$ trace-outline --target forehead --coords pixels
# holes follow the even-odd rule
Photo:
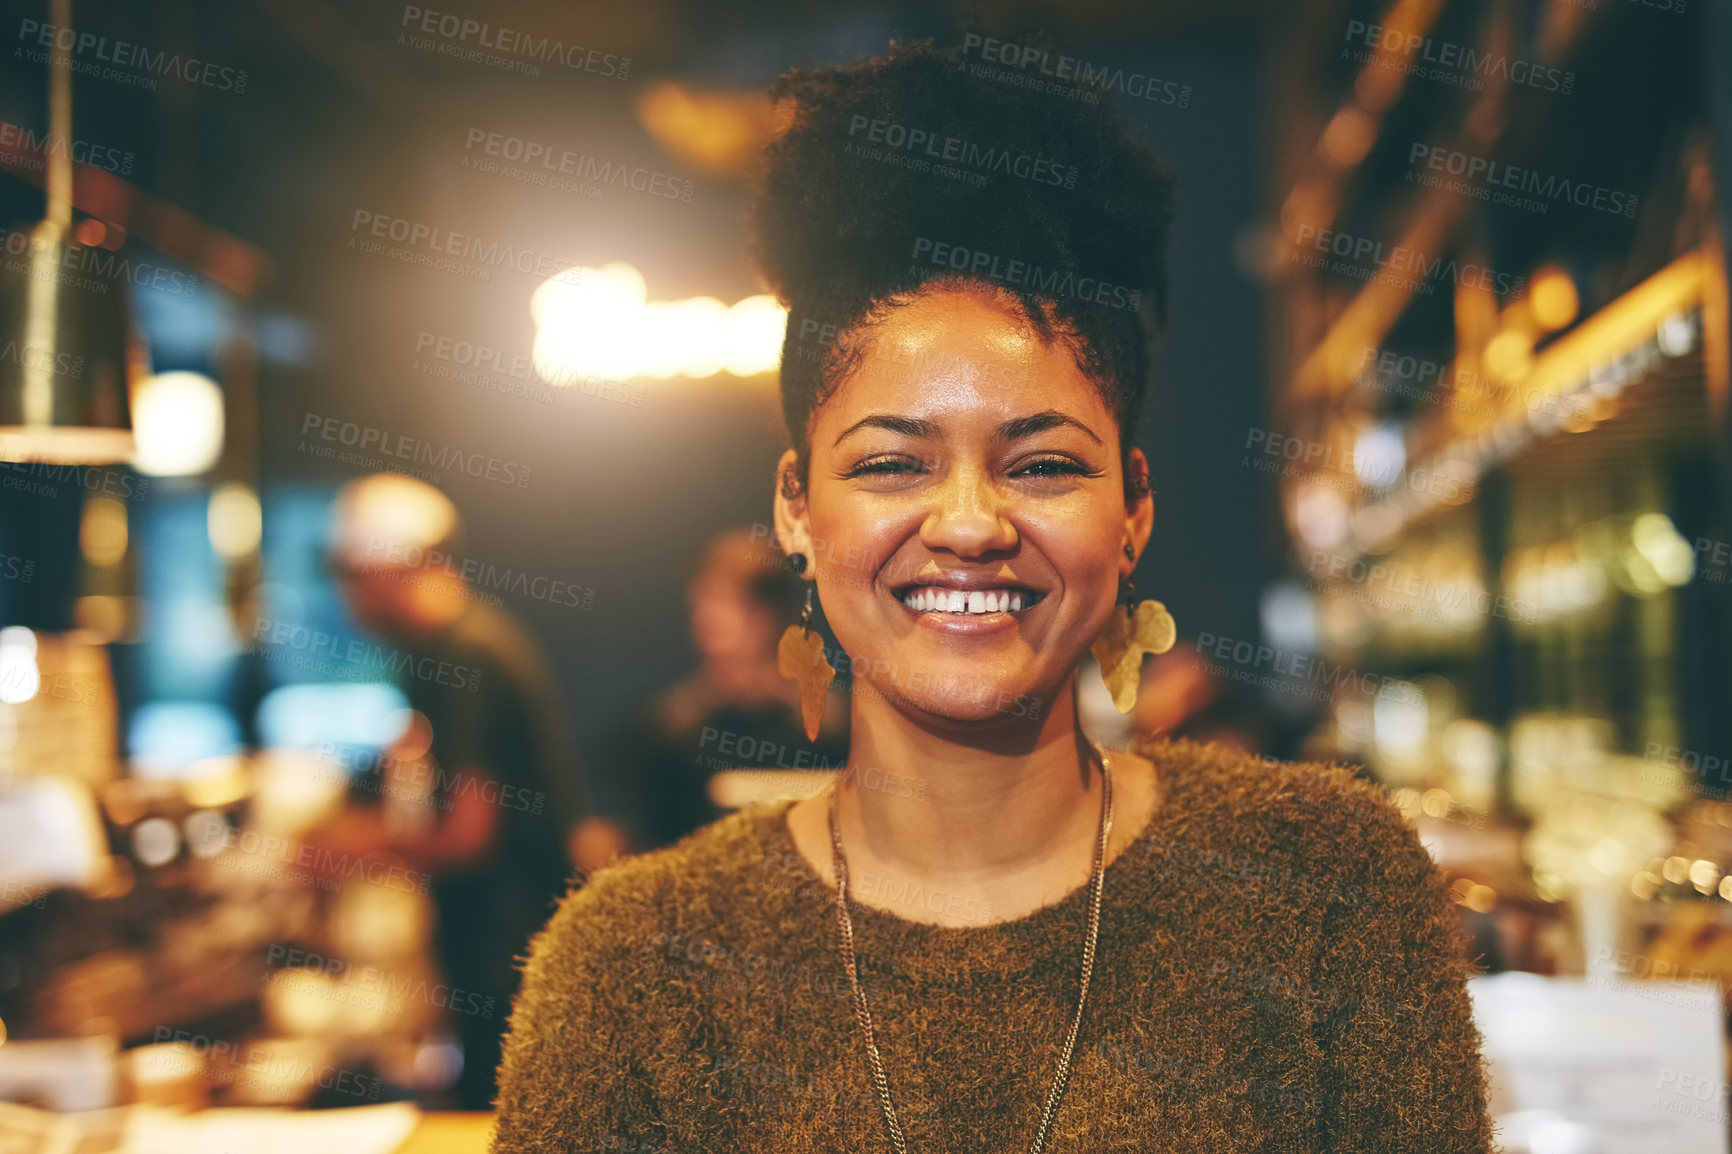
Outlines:
[[[984,289],[933,287],[893,309],[869,329],[868,344],[854,371],[814,415],[814,430],[838,423],[850,423],[869,411],[935,418],[976,415],[996,421],[1027,410],[1058,409],[1087,420],[1104,438],[1112,431],[1109,411],[1099,391],[1079,367],[1068,343],[1056,337],[1047,343],[1017,309],[1014,300]]]

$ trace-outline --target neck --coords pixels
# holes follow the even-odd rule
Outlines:
[[[844,844],[906,876],[994,880],[1041,869],[1047,862],[1074,857],[1078,845],[1095,836],[1101,813],[1101,785],[1093,754],[1077,727],[1073,681],[1055,694],[1047,715],[1039,719],[1007,718],[1002,726],[982,732],[959,733],[924,725],[877,694],[854,694],[849,763],[838,788],[838,811]]]

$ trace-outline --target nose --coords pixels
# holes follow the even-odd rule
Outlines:
[[[970,557],[1014,549],[1018,541],[1017,530],[1005,514],[1001,492],[979,469],[957,468],[944,483],[930,489],[932,503],[921,526],[921,542],[930,549],[944,549],[960,557]]]

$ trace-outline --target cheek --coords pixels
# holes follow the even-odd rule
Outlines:
[[[869,593],[884,564],[910,536],[919,533],[919,517],[906,510],[845,508],[821,516],[814,511],[811,526],[821,586],[828,580],[842,596],[852,592]]]
[[[1073,515],[1024,517],[1020,523],[1024,547],[1036,548],[1058,573],[1068,595],[1076,599],[1087,599],[1091,591],[1100,591],[1101,598],[1110,602],[1117,594],[1119,562],[1122,558],[1122,521],[1086,511]]]

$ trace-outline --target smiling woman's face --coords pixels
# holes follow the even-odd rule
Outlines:
[[[1127,508],[1119,433],[1110,411],[1062,341],[1044,344],[1022,318],[985,290],[931,288],[889,314],[873,331],[871,348],[852,375],[812,416],[808,484],[797,499],[776,495],[777,525],[785,550],[806,552],[825,616],[854,665],[854,672],[890,699],[929,715],[965,722],[1047,715],[1045,705],[1064,684],[1113,609],[1120,581],[1134,567],[1125,544],[1139,556],[1150,532],[1153,505],[1146,495]],[[1145,467],[1140,450],[1132,450],[1132,468]]]

